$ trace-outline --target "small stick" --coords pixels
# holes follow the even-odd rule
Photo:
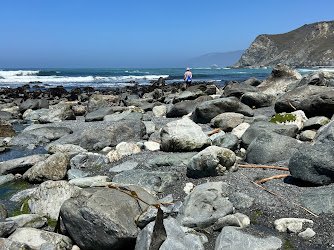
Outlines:
[[[297,110],[291,103],[289,100],[286,100],[287,103],[295,110]]]
[[[290,176],[289,174],[285,174],[281,175],[277,175],[267,178],[262,179],[256,182],[258,184],[265,182],[269,180],[281,178],[284,178]]]
[[[221,130],[222,129],[218,128],[214,130],[208,134],[208,136],[213,135],[213,134],[221,132]]]
[[[152,141],[160,144],[161,142],[154,140],[152,140]]]
[[[245,168],[262,168],[275,169],[280,170],[289,171],[289,169],[285,167],[277,167],[273,166],[259,165],[244,165],[240,164],[237,166]]]
[[[167,202],[160,202],[160,203],[169,205],[173,205],[175,203]]]
[[[242,175],[250,181],[250,182],[259,187],[265,191],[273,195],[290,203],[296,206],[297,206],[302,209],[314,216],[317,217],[319,216],[306,208],[294,202],[290,201],[283,197],[267,189],[253,181],[247,176],[242,173],[240,174]]]

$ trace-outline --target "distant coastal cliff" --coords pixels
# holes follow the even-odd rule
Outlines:
[[[295,67],[302,68],[322,66],[334,66],[334,21],[319,22],[305,25],[288,33],[272,35],[263,34],[258,36],[243,54],[238,62],[232,66],[236,68],[253,67],[273,67],[279,63]]]

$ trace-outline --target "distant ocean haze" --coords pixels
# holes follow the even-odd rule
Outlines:
[[[132,68],[115,69],[97,68],[74,68],[44,69],[0,69],[0,87],[16,87],[28,84],[44,86],[47,88],[61,85],[68,89],[79,87],[90,86],[96,88],[112,88],[128,86],[133,86],[134,82],[140,85],[149,85],[153,81],[157,80],[161,77],[165,78],[167,83],[178,82],[182,82],[184,73],[186,68],[140,68],[136,69]],[[212,81],[218,84],[223,84],[227,81],[243,81],[251,77],[255,77],[262,81],[271,73],[271,68],[265,69],[261,68],[257,69],[239,69],[219,68],[215,69],[207,68],[191,68],[193,75],[193,81]],[[299,73],[304,74],[308,73],[314,69],[307,70],[302,68]]]

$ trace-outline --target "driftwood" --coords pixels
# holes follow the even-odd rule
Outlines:
[[[238,164],[239,167],[248,168],[262,168],[275,169],[280,170],[289,171],[289,169],[285,167],[268,166],[264,165],[244,165]]]
[[[293,106],[289,100],[286,100],[286,101],[296,112],[297,109]]]
[[[222,131],[220,130],[222,129],[218,128],[214,130],[208,134],[206,135],[210,136],[216,133],[218,133]]]
[[[258,184],[263,183],[269,180],[281,178],[284,178],[290,176],[289,174],[285,174],[281,175],[277,175],[267,178],[260,180],[256,182]]]

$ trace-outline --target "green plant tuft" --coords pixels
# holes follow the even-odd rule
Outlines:
[[[28,202],[31,197],[29,196],[25,198],[22,202],[20,206],[15,209],[15,211],[14,211],[10,214],[10,218],[11,217],[23,214],[28,214],[29,212],[29,207]]]
[[[292,244],[289,240],[286,240],[284,244],[284,248],[287,249],[293,249],[294,248]]]
[[[275,114],[277,115],[273,116],[269,122],[276,123],[284,123],[292,121],[295,121],[296,119],[296,115],[288,113],[287,114],[281,113],[279,114]]]

